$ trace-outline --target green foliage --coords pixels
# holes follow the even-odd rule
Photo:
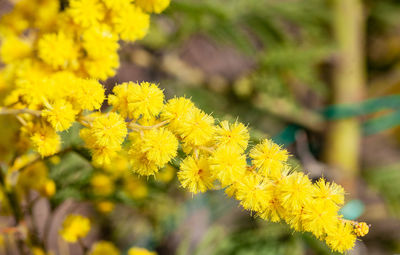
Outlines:
[[[367,169],[364,174],[364,176],[367,182],[381,194],[382,194],[388,205],[391,212],[398,217],[400,217],[400,172],[399,170],[400,164],[396,164],[374,168]]]

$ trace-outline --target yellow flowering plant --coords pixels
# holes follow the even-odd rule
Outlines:
[[[363,236],[368,233],[368,224],[345,220],[339,211],[344,202],[345,192],[341,186],[321,179],[313,183],[306,174],[293,170],[288,163],[289,152],[267,138],[249,149],[249,127],[237,121],[231,123],[225,120],[220,121],[196,107],[189,97],[177,97],[167,100],[157,84],[150,82],[125,82],[114,86],[111,93],[107,95],[101,81],[114,76],[120,63],[118,53],[120,40],[131,42],[142,39],[148,31],[151,13],[161,13],[169,4],[169,0],[72,0],[68,1],[48,0],[23,0],[16,3],[12,12],[4,15],[0,23],[0,32],[2,39],[0,54],[5,65],[0,74],[1,89],[7,92],[0,114],[14,116],[19,123],[18,148],[1,170],[1,181],[2,191],[8,198],[8,209],[14,214],[18,225],[23,219],[19,203],[24,200],[22,190],[35,189],[44,197],[52,197],[56,191],[55,183],[49,177],[44,161],[78,148],[65,148],[61,134],[66,135],[73,126],[78,126],[80,138],[84,141],[85,150],[91,152],[87,157],[95,167],[102,169],[91,178],[90,185],[98,210],[107,213],[114,210],[114,204],[109,200],[115,189],[116,180],[122,181],[126,195],[136,200],[147,196],[147,186],[140,177],[158,176],[170,180],[170,174],[159,172],[180,161],[177,175],[182,187],[194,194],[222,188],[228,196],[237,199],[242,207],[257,217],[274,222],[284,222],[296,231],[313,233],[316,238],[325,241],[332,250],[342,252],[352,249],[358,236]],[[66,242],[81,242],[90,230],[90,221],[81,215],[68,215],[64,221],[59,234]],[[111,242],[101,241],[92,245],[88,254],[121,254]],[[132,247],[127,254],[155,254],[142,248]],[[123,171],[128,166],[135,175]],[[109,108],[102,108],[107,103]]]

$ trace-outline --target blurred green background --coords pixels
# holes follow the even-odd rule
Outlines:
[[[201,108],[219,118],[236,119],[249,124],[254,144],[260,138],[270,137],[287,147],[294,156],[292,164],[310,174],[314,179],[323,176],[344,185],[348,193],[346,206],[342,212],[346,218],[367,221],[371,226],[370,234],[363,238],[351,254],[389,254],[400,253],[400,128],[400,33],[400,2],[393,0],[348,1],[332,0],[175,0],[163,15],[154,17],[150,34],[139,44],[122,46],[121,56],[124,60],[118,75],[107,83],[111,86],[116,82],[132,80],[152,80],[160,83],[168,96],[183,95],[191,97]],[[249,213],[242,211],[234,201],[227,200],[221,192],[210,192],[200,196],[185,195],[183,200],[168,196],[172,203],[178,203],[170,219],[162,213],[163,228],[157,225],[159,237],[150,239],[161,254],[332,254],[322,243],[307,235],[292,232],[284,225],[267,223],[248,217]]]

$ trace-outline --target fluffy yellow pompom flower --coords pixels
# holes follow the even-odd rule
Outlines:
[[[108,175],[99,173],[93,176],[90,182],[92,187],[93,191],[94,194],[100,196],[107,196],[111,194],[114,190],[114,184],[110,177]]]
[[[316,200],[311,200],[303,210],[304,214],[302,216],[302,220],[301,224],[302,224],[304,230],[311,232],[317,237],[321,237],[325,234],[330,233],[335,230],[335,227],[339,222],[338,216],[336,212],[336,208],[332,206],[327,206],[327,204]]]
[[[178,141],[174,134],[168,130],[164,128],[160,128],[156,129],[152,129],[148,131],[144,132],[141,140],[138,146],[141,148],[142,152],[146,154],[148,159],[153,162],[159,167],[163,167],[167,163],[174,157],[177,155]]]
[[[85,70],[89,76],[95,79],[105,80],[115,75],[116,71],[116,70],[119,66],[119,56],[117,52],[108,53],[108,54],[101,57],[98,57],[94,59],[92,58],[88,58],[83,60],[83,63]]]
[[[240,180],[244,175],[246,171],[246,157],[236,150],[229,147],[221,147],[214,152],[211,157],[210,160],[211,169],[214,176],[220,181],[223,186],[227,186],[233,183],[237,180]]]
[[[178,131],[181,127],[183,123],[187,123],[190,117],[191,110],[193,110],[195,106],[191,100],[183,97],[177,97],[179,98],[175,98],[168,100],[168,101],[165,105],[163,110],[160,116],[162,120],[166,120],[170,122],[169,123],[168,128],[173,131],[177,133]]]
[[[330,183],[321,178],[321,179],[316,182],[313,186],[314,188],[313,193],[313,197],[314,195],[315,199],[327,202],[332,202],[339,206],[344,204],[344,195],[345,193],[343,187],[334,183]]]
[[[79,215],[71,214],[73,215],[68,215],[65,219],[62,225],[62,229],[59,232],[59,233],[65,241],[73,243],[77,241],[78,239],[83,238],[87,235],[90,230],[90,223],[89,219],[80,215]]]
[[[43,35],[38,42],[38,54],[39,58],[49,65],[56,69],[60,68],[65,69],[68,67],[74,68],[77,64],[78,50],[73,39],[67,36],[64,33],[60,32],[59,33],[55,33]]]
[[[73,95],[77,103],[81,109],[90,110],[95,110],[100,108],[104,100],[104,89],[102,85],[97,81],[93,79],[76,79],[76,94]]]
[[[105,6],[113,11],[118,11],[122,10],[126,8],[130,5],[132,1],[130,0],[102,0],[102,1],[105,5]]]
[[[128,255],[157,255],[157,253],[155,252],[151,252],[143,248],[137,247],[133,247],[128,250]]]
[[[129,152],[129,154],[132,166],[132,171],[140,175],[148,176],[153,175],[155,175],[159,170],[159,169],[156,164],[148,159],[146,154],[142,152],[137,148],[131,148]]]
[[[218,146],[231,146],[243,152],[247,147],[249,138],[249,134],[247,128],[242,123],[236,122],[230,125],[228,121],[222,121],[219,126],[216,127],[216,132],[215,136],[216,142]]]
[[[104,241],[101,241],[94,243],[90,250],[89,255],[119,255],[120,253],[120,252],[114,244],[110,242]]]
[[[325,238],[326,242],[333,251],[337,251],[338,252],[343,253],[353,248],[355,244],[356,238],[356,237],[353,232],[353,228],[351,224],[349,223],[338,223],[328,234]]]
[[[259,169],[261,174],[268,175],[277,175],[282,169],[285,163],[288,158],[288,152],[284,149],[283,149],[272,141],[267,139],[265,139],[262,143],[258,144],[251,150],[249,155],[252,159],[252,163]]]
[[[273,222],[278,222],[287,215],[287,213],[285,209],[281,204],[280,198],[277,191],[276,190],[275,185],[268,185],[267,188],[269,192],[270,196],[270,199],[264,202],[262,210],[258,214],[261,218],[265,220],[269,220]]]
[[[121,145],[111,146],[107,145],[103,146],[97,144],[97,139],[94,135],[91,129],[85,128],[80,130],[80,137],[84,140],[87,147],[91,150],[92,154],[92,158],[94,165],[99,166],[103,166],[111,164],[111,160],[117,156],[117,152],[121,149]]]
[[[94,120],[90,129],[96,139],[95,143],[101,146],[105,146],[116,147],[120,146],[124,140],[127,133],[127,129],[126,124],[123,118],[119,114],[112,112],[105,115],[99,117]]]
[[[189,114],[187,121],[183,123],[180,127],[179,131],[184,142],[191,145],[196,146],[203,146],[208,144],[212,140],[215,130],[214,125],[214,118],[207,114],[197,108],[193,108],[188,114]]]
[[[95,26],[88,29],[84,31],[83,36],[83,46],[88,56],[89,57],[95,59],[105,59],[108,55],[113,54],[117,51],[119,47],[118,40],[118,36],[112,33],[110,28],[104,25],[105,26]]]
[[[178,173],[178,178],[181,183],[182,187],[187,189],[191,192],[195,194],[200,192],[204,192],[212,188],[213,186],[214,179],[210,172],[209,164],[207,159],[203,157],[196,159],[192,156],[188,156],[188,157],[184,159],[180,165],[180,170]]]
[[[72,124],[75,120],[75,117],[76,113],[74,110],[72,105],[68,102],[60,99],[61,100],[56,100],[54,104],[50,105],[48,105],[48,109],[46,109],[42,111],[42,115],[53,127],[56,131],[63,131],[68,129]]]
[[[108,98],[108,102],[125,117],[130,118],[137,119],[141,116],[146,119],[153,118],[159,114],[163,106],[164,95],[161,89],[159,89],[157,85],[150,83],[146,82],[142,82],[140,85],[136,83],[130,82],[129,83],[125,83],[115,86],[113,90],[114,95],[110,95]]]
[[[237,189],[236,194],[236,198],[241,201],[239,202],[245,209],[253,211],[262,211],[265,206],[266,202],[271,199],[271,194],[268,189],[269,183],[264,180],[264,177],[256,173],[250,173],[245,176],[241,181],[236,184]]]
[[[149,12],[157,13],[158,14],[165,10],[169,5],[170,4],[170,0],[135,0],[135,4],[143,9],[144,11]]]
[[[150,16],[142,11],[141,9],[133,5],[130,5],[125,8],[119,11],[115,17],[113,17],[113,22],[115,31],[119,34],[122,40],[130,41],[134,41],[143,38],[147,34],[150,24]]]
[[[32,48],[30,44],[28,42],[21,39],[15,36],[7,36],[9,37],[5,37],[2,41],[0,52],[0,56],[2,61],[6,64],[10,64],[14,61],[27,57],[31,54]]]
[[[59,135],[56,132],[53,128],[47,125],[43,124],[41,125],[37,125],[34,127],[32,135],[30,139],[36,151],[43,157],[52,155],[59,151],[61,143]]]
[[[68,3],[70,5],[68,10],[74,22],[79,25],[83,27],[87,27],[95,25],[104,18],[105,12],[104,6],[100,2],[99,0],[72,0]]]
[[[299,210],[303,205],[311,200],[312,196],[313,186],[310,179],[307,176],[300,172],[294,172],[282,180],[282,182],[279,187],[280,197],[281,202],[282,200],[282,205],[288,210]]]

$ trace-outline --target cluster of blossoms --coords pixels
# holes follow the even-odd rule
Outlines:
[[[20,143],[23,152],[32,148],[44,158],[58,153],[63,145],[59,133],[67,130],[75,123],[81,124],[80,136],[91,153],[93,165],[106,168],[113,164],[121,154],[126,156],[133,172],[143,176],[155,175],[177,157],[180,150],[184,156],[180,163],[178,178],[182,186],[193,193],[204,192],[211,189],[224,189],[228,196],[236,198],[244,208],[253,212],[261,218],[275,222],[284,221],[297,231],[306,231],[325,241],[334,251],[345,252],[353,247],[357,236],[363,236],[369,231],[366,224],[344,220],[339,213],[340,206],[344,204],[344,189],[338,185],[321,179],[314,184],[304,173],[292,171],[287,163],[288,152],[268,139],[248,150],[249,133],[247,127],[239,122],[218,121],[195,106],[189,98],[177,97],[166,101],[162,90],[155,84],[147,82],[136,83],[128,82],[116,85],[108,96],[99,80],[104,80],[114,75],[119,65],[118,51],[119,47],[118,40],[133,41],[143,38],[148,30],[150,18],[149,13],[159,13],[168,6],[170,0],[70,0],[66,6],[60,6],[59,0],[22,0],[17,3],[13,12],[4,16],[0,23],[0,32],[2,39],[0,55],[5,67],[0,74],[0,88],[10,91],[5,99],[0,114],[14,114],[21,124]],[[60,233],[66,241],[74,242],[85,236],[90,228],[90,223],[79,216],[67,218]],[[114,191],[106,175],[96,175],[92,181],[92,186],[101,195],[108,195]],[[92,255],[97,250],[110,249],[109,254],[119,254],[118,250],[109,243],[99,242],[92,247]],[[46,183],[44,193],[54,193],[51,184]],[[106,101],[111,107],[106,111],[99,111]],[[146,254],[136,247],[130,254]]]
[[[89,233],[90,229],[90,223],[89,219],[83,216],[75,214],[71,214],[66,217],[59,232],[63,239],[68,242],[73,243],[80,241]],[[98,241],[92,245],[91,250],[86,254],[91,255],[105,255],[103,254],[112,255],[120,255],[121,253],[117,247],[113,243],[106,241]],[[127,255],[156,255],[156,253],[147,250],[143,248],[137,247],[132,247],[127,251]]]

